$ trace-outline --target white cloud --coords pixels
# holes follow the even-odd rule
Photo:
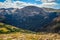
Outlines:
[[[54,7],[58,8],[60,7],[60,4],[56,3],[45,3],[41,4],[41,7],[50,8],[56,8]],[[58,6],[59,7],[57,7],[57,6]]]
[[[42,4],[41,3],[41,7],[49,8],[60,9],[60,4],[59,4],[55,2],[59,0],[41,0]]]
[[[38,7],[42,7],[49,8],[60,9],[60,4],[56,3],[57,2],[60,0],[37,0],[35,1],[39,1],[43,3]]]
[[[12,2],[8,0],[4,2],[2,2],[4,3],[0,2],[0,8],[22,8],[26,6],[32,5],[37,6],[36,2],[35,4],[33,4],[20,1],[18,1]]]
[[[56,2],[56,0],[41,0],[41,2],[45,3],[49,3]]]
[[[18,1],[12,2],[8,0],[4,2],[5,3],[0,2],[0,8],[23,8],[23,7],[32,5],[33,6],[43,7],[48,8],[55,8],[60,9],[60,4],[54,2],[56,1],[52,0],[54,1],[50,0],[47,1],[47,0],[39,0],[43,2],[41,3],[43,4],[35,4],[37,3],[33,4],[20,1]],[[40,1],[38,0],[36,0],[38,1]],[[8,1],[8,2],[7,3],[7,1]],[[52,3],[51,4],[51,2],[52,2]]]

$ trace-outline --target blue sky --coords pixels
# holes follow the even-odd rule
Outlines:
[[[12,0],[15,1],[21,1],[29,3],[34,3],[41,4],[42,3],[41,0]],[[60,4],[60,0],[56,1],[58,0],[55,0],[56,3]],[[4,2],[6,0],[0,0],[0,2]]]
[[[19,0],[17,1],[21,1],[29,3],[34,3],[41,4],[41,2],[40,1],[32,0]],[[4,2],[6,0],[0,0],[0,2]],[[18,0],[14,0],[12,1],[16,1]]]
[[[22,1],[22,2],[31,3],[34,4],[35,3],[39,5],[39,4],[43,4],[44,2],[47,2],[46,0],[13,0],[15,2],[15,1]],[[54,1],[54,3],[58,3],[57,6],[53,6],[54,8],[59,8],[60,9],[60,0],[48,0],[48,2],[50,1],[51,2]],[[4,2],[5,0],[0,0],[0,2]],[[49,8],[50,6],[48,6]],[[45,5],[45,4],[44,5]],[[49,4],[48,4],[49,5]]]
[[[36,3],[40,4],[41,2],[39,0],[35,1],[37,0],[18,0],[18,1],[29,2],[30,3]],[[56,1],[58,0],[54,0],[58,3],[60,3],[60,0]],[[4,2],[6,0],[0,0],[0,2]],[[12,1],[17,1],[15,0]]]
[[[0,2],[6,1],[4,0],[0,0]]]

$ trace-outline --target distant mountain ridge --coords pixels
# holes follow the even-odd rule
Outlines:
[[[48,12],[60,12],[60,9],[56,9],[50,8],[43,8]]]
[[[33,31],[44,31],[43,28],[49,25],[53,20],[54,19],[59,16],[60,16],[59,14],[58,16],[58,12],[45,12],[44,8],[40,8],[33,6],[28,6],[21,9],[15,8],[10,8],[6,9],[2,8],[0,10],[0,15],[4,16],[2,18],[4,19],[3,22],[17,27],[30,30]]]

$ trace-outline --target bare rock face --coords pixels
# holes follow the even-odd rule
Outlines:
[[[47,31],[51,32],[60,33],[60,16],[57,17],[53,20],[51,24],[46,27]]]
[[[53,20],[54,19],[57,17],[58,17],[57,12],[45,12],[44,9],[33,6],[28,6],[21,9],[15,8],[11,8],[3,9],[5,8],[0,9],[1,12],[0,13],[1,14],[3,15],[5,19],[4,20],[3,22],[8,24],[13,25],[20,28],[27,29],[33,31],[45,31],[47,25],[48,26]]]

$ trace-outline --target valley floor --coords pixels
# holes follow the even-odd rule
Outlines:
[[[37,34],[27,33],[23,33],[17,32],[17,33],[5,34],[0,34],[0,40],[60,40],[60,35],[58,34],[54,34],[50,33],[46,34]]]

